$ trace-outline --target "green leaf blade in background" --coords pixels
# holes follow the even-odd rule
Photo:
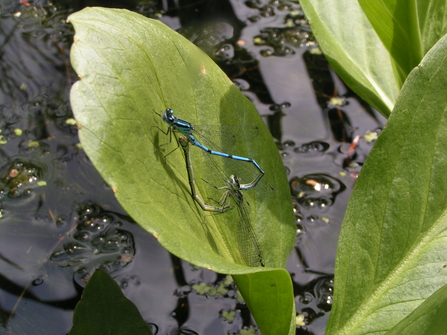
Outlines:
[[[393,107],[403,81],[395,72],[395,69],[388,51],[385,48],[356,0],[302,0],[300,2],[314,34],[321,48],[331,65],[337,73],[350,88],[363,99],[387,118]]]
[[[358,0],[366,15],[386,48],[396,62],[403,82],[407,76],[415,66],[417,66],[424,56],[430,49],[447,31],[447,21],[446,0],[419,0],[415,1],[389,0],[385,1],[381,0]]]
[[[251,301],[251,311],[256,320],[265,319],[272,323],[279,322],[271,313],[266,313],[262,307],[285,293],[289,298],[279,306],[280,315],[295,316],[293,294],[290,278],[284,280],[283,269],[295,241],[296,231],[288,184],[281,158],[268,130],[251,102],[237,89],[216,64],[191,43],[162,23],[125,10],[87,8],[70,16],[69,21],[75,26],[76,34],[71,53],[72,64],[80,78],[71,91],[71,104],[80,128],[79,135],[84,149],[96,168],[114,191],[118,200],[132,218],[157,238],[164,247],[174,254],[196,265],[222,273],[252,276],[254,282],[263,276],[253,276],[259,272],[269,272],[271,276],[281,276],[280,286],[271,287],[261,295],[250,289],[240,288],[244,298]],[[250,205],[250,217],[260,243],[266,267],[248,267],[237,262],[237,209],[220,215],[205,214],[192,199],[182,150],[176,150],[164,158],[176,145],[175,141],[153,152],[155,148],[170,140],[157,127],[166,130],[167,126],[154,111],[161,113],[167,108],[173,108],[176,116],[195,124],[257,126],[260,132],[254,141],[239,141],[231,153],[255,159],[266,172],[264,178],[275,188],[273,196],[264,195],[259,187],[243,192]],[[202,180],[212,178],[214,173],[201,149],[193,146],[190,150],[200,193],[204,199],[216,199],[216,191]],[[224,157],[214,160],[223,165]],[[248,169],[252,166],[236,161]],[[237,135],[245,139],[243,131]]]
[[[97,269],[88,282],[84,289],[82,298],[76,306],[73,319],[73,327],[68,335],[74,335],[123,334],[141,334],[152,335],[151,328],[143,320],[136,306],[124,296],[118,284],[105,272]]]
[[[351,197],[342,227],[337,253],[334,283],[334,303],[327,329],[327,334],[384,334],[408,315],[445,284],[447,252],[447,98],[445,91],[447,84],[447,36],[444,36],[427,54],[420,65],[411,72],[404,85],[391,117],[366,161]]]

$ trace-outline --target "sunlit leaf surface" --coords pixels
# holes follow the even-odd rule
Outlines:
[[[359,0],[360,5],[386,48],[396,62],[402,81],[404,81],[407,76],[414,67],[417,66],[424,56],[430,49],[447,31],[447,21],[446,0],[422,0],[412,1],[390,0]]]
[[[447,85],[447,36],[439,41],[424,58],[420,66],[411,72],[403,88],[390,119],[366,161],[351,198],[342,228],[338,248],[334,284],[334,303],[326,334],[384,334],[402,320],[445,284],[447,255],[447,98],[445,91]],[[401,327],[405,328],[406,324],[402,322]]]
[[[304,0],[300,1],[306,16],[309,20],[312,30],[321,48],[331,65],[344,81],[354,91],[363,99],[385,116],[388,117],[392,110],[402,83],[401,78],[395,74],[390,56],[363,12],[357,0]]]
[[[69,17],[76,30],[75,41],[71,51],[71,61],[81,80],[74,85],[71,92],[71,102],[75,116],[81,128],[79,135],[84,148],[97,169],[112,188],[123,207],[138,223],[155,236],[164,247],[174,254],[196,265],[222,273],[247,275],[253,284],[258,280],[264,281],[263,276],[249,276],[258,272],[269,272],[271,276],[279,276],[278,285],[270,285],[261,295],[255,288],[260,285],[241,285],[241,291],[246,300],[251,300],[251,311],[257,320],[266,320],[275,327],[263,334],[283,334],[289,330],[290,322],[284,323],[283,316],[294,317],[292,288],[290,278],[284,281],[283,268],[295,241],[295,226],[287,180],[282,162],[275,145],[262,120],[251,103],[213,62],[191,43],[163,24],[128,11],[98,8],[88,8]],[[161,113],[167,108],[172,108],[177,116],[198,125],[238,126],[236,145],[226,147],[222,136],[214,136],[213,140],[218,146],[232,149],[230,153],[255,159],[266,172],[264,179],[275,189],[270,191],[267,184],[243,192],[250,207],[250,218],[259,241],[266,268],[244,266],[237,241],[239,219],[237,209],[220,215],[205,214],[192,199],[182,150],[176,150],[176,141],[156,149],[170,140],[158,128],[166,131],[167,126],[155,112]],[[233,173],[242,174],[243,183],[250,181],[253,175],[253,165],[222,158],[209,160],[200,148],[194,147],[190,149],[199,191],[206,201],[219,198],[222,192],[209,185],[222,187],[225,180],[218,178],[214,163],[223,170],[226,178]],[[273,314],[263,306],[279,301],[277,314]],[[258,135],[253,139],[244,126],[258,127]]]

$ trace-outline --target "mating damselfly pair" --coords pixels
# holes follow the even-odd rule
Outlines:
[[[170,137],[169,142],[159,145],[157,149],[172,142],[172,136],[173,132],[177,143],[183,150],[190,187],[191,196],[201,208],[202,210],[213,213],[211,215],[228,212],[236,207],[239,219],[237,233],[237,244],[244,263],[250,266],[264,266],[264,261],[256,234],[250,219],[249,210],[249,205],[241,191],[249,190],[257,186],[264,175],[264,171],[255,160],[245,157],[233,155],[227,153],[220,149],[202,134],[199,126],[196,127],[190,123],[174,116],[174,111],[168,108],[161,116],[164,122],[168,123],[168,129],[165,131],[157,127],[162,132]],[[207,157],[211,155],[228,159],[224,161],[240,162],[238,164],[251,164],[257,170],[257,175],[250,182],[243,184],[233,170],[231,173],[225,172],[211,159],[209,159],[214,170],[212,174],[220,174],[220,180],[225,186],[213,185],[214,189],[224,191],[219,200],[214,200],[213,204],[205,203],[198,189],[195,176],[193,171],[193,163],[190,152],[190,144],[199,148],[205,152]],[[202,176],[202,180],[210,184],[206,179],[207,176]],[[272,191],[273,189],[269,184],[268,188]],[[166,155],[169,155],[174,149]],[[206,139],[207,145],[204,144]],[[235,164],[232,165],[234,170]]]

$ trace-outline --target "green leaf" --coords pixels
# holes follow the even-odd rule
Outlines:
[[[365,13],[384,45],[395,61],[403,82],[407,76],[414,67],[417,66],[424,56],[430,49],[447,31],[447,21],[446,0],[420,0],[416,1],[398,0],[358,0]]]
[[[75,41],[71,50],[71,61],[81,80],[74,84],[71,93],[71,104],[80,129],[79,134],[84,149],[95,166],[114,191],[123,208],[143,227],[157,238],[162,245],[172,253],[198,266],[229,274],[254,274],[258,272],[271,272],[271,276],[280,275],[295,241],[295,225],[288,184],[281,158],[265,125],[251,102],[237,89],[216,64],[191,43],[162,23],[125,10],[87,8],[68,17],[76,29]],[[167,126],[153,110],[159,113],[172,107],[177,116],[194,124],[229,125],[251,125],[259,128],[259,134],[253,141],[243,140],[248,136],[242,127],[237,136],[242,138],[230,153],[255,159],[266,172],[264,177],[274,188],[272,195],[258,187],[243,193],[250,205],[250,217],[259,241],[266,267],[249,267],[243,264],[237,244],[238,226],[239,222],[237,209],[220,215],[205,214],[192,199],[182,150],[176,150],[176,141],[153,151],[170,140],[156,126],[166,131]],[[206,154],[197,147],[191,147],[191,154],[198,188],[203,199],[218,199],[221,193],[202,180],[212,181],[216,173]],[[256,316],[256,310],[286,294],[290,300],[279,307],[280,314],[292,315],[293,297],[291,282],[288,283],[282,278],[281,283],[252,298],[252,313]],[[222,168],[233,162],[234,166],[251,168],[251,163],[235,162],[226,158],[212,160]],[[254,292],[240,290],[246,298]],[[221,136],[212,139],[221,146]],[[279,322],[269,316],[270,323]]]
[[[296,326],[295,319],[296,315],[294,301],[291,305],[289,293],[293,289],[290,274],[284,269],[266,272],[259,272],[254,274],[244,275],[232,275],[235,281],[239,290],[242,294],[257,323],[263,334],[295,334],[296,330]],[[277,288],[277,295],[274,299],[264,300],[264,304],[259,304],[265,292],[269,292],[273,288]]]
[[[338,247],[334,283],[334,303],[326,334],[382,334],[391,329],[420,305],[437,290],[445,284],[447,252],[447,97],[445,90],[447,86],[447,36],[444,36],[427,54],[420,65],[411,72],[403,87],[395,108],[385,128],[367,159],[354,189],[343,224]]]
[[[105,272],[97,269],[90,279],[84,289],[82,298],[75,308],[73,319],[73,326],[69,334],[74,335],[81,334],[85,335],[112,334],[145,334],[152,335],[152,331],[142,318],[136,306],[124,296],[116,282]]]
[[[445,285],[433,294],[412,313],[389,331],[386,335],[402,335],[400,334],[413,335],[427,334],[434,335],[445,335],[447,327],[447,285]]]
[[[389,53],[385,48],[363,12],[357,0],[302,0],[300,2],[306,16],[309,20],[312,30],[323,52],[333,68],[348,86],[363,99],[386,117],[388,117],[393,107],[402,83],[401,79],[395,75],[392,62]]]

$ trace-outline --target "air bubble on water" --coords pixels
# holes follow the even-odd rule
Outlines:
[[[295,142],[291,140],[287,140],[289,141],[284,141],[282,144],[283,149],[285,149],[289,147],[293,147],[295,146]]]
[[[51,260],[57,262],[59,262],[65,258],[66,254],[65,250],[61,250],[53,253],[50,257]]]
[[[90,250],[85,246],[81,244],[75,243],[68,243],[64,245],[65,252],[68,254],[80,254]]]
[[[344,190],[346,186],[338,180],[330,176],[321,174],[310,174],[302,177],[301,178],[297,177],[292,178],[290,182],[292,193],[301,205],[311,208],[318,206],[319,209],[324,209],[332,205],[334,202],[336,195]]]
[[[296,226],[296,235],[299,236],[305,233],[305,229],[302,225],[298,224]]]
[[[294,202],[293,205],[293,211],[295,215],[299,213],[300,210],[298,204]]]
[[[75,239],[83,242],[87,242],[90,241],[91,237],[91,233],[87,231],[79,231],[75,233],[74,236]]]
[[[56,220],[56,226],[59,226],[57,227],[64,225],[66,223],[67,217],[64,215],[59,216]]]
[[[106,241],[104,237],[102,236],[100,236],[96,238],[92,241],[94,245],[98,245],[102,244]]]
[[[259,21],[261,18],[260,16],[256,15],[249,17],[248,20],[254,23]]]
[[[311,208],[314,207],[315,207],[315,203],[312,199],[308,199],[307,202],[307,207]]]
[[[261,56],[266,57],[272,56],[273,54],[273,50],[269,49],[264,49],[260,51]]]
[[[332,205],[332,200],[326,197],[323,197],[319,198],[319,208],[322,209],[323,209]]]
[[[31,189],[28,189],[24,190],[22,194],[25,196],[30,196],[33,192],[33,190]]]
[[[314,297],[308,292],[304,292],[304,294],[300,297],[299,302],[305,305],[306,305],[310,303],[314,300]]]
[[[32,283],[33,286],[38,286],[42,284],[43,284],[44,280],[41,278],[37,278],[33,280]]]
[[[117,241],[113,239],[112,240],[108,240],[106,241],[99,247],[102,252],[111,252],[118,251],[119,249],[117,245]]]
[[[322,153],[328,150],[330,146],[328,143],[320,141],[315,141],[313,142],[305,143],[301,145],[301,146],[294,149],[294,153],[295,152],[299,154],[309,154]]]
[[[318,216],[313,215],[309,215],[307,218],[307,221],[311,223],[313,223],[318,220]]]
[[[92,207],[88,206],[83,209],[84,213],[82,214],[87,215],[92,214],[94,211]]]

